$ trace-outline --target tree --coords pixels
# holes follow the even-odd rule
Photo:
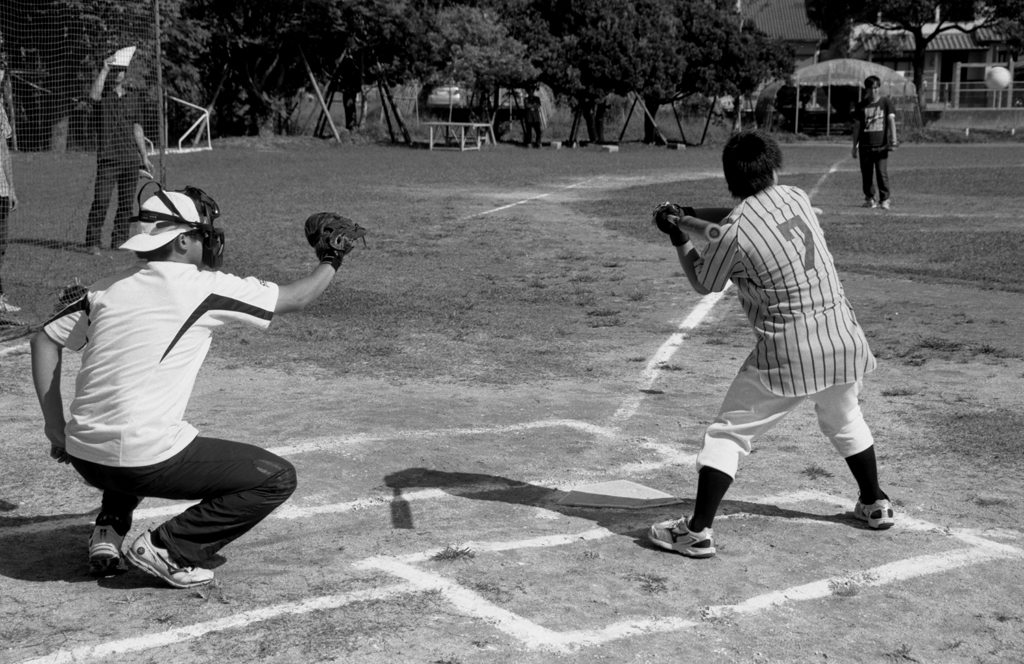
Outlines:
[[[288,120],[309,82],[299,49],[328,43],[339,25],[340,10],[332,0],[252,0],[242,3],[227,3],[216,0],[185,0],[182,15],[205,26],[215,38],[209,40],[200,65],[201,77],[207,86],[215,108],[213,120],[220,134],[256,134],[266,130],[280,133],[288,129]]]
[[[624,0],[534,0],[531,10],[542,28],[538,29],[536,37],[529,42],[534,60],[541,72],[540,78],[557,94],[570,100],[577,114],[586,121],[590,138],[603,143],[603,119],[608,95],[624,89],[623,65],[627,60],[626,49],[635,35],[631,2]]]
[[[914,49],[912,55],[913,81],[917,89],[919,107],[923,111],[925,107],[924,74],[926,48],[940,34],[953,30],[970,33],[986,26],[998,26],[1000,20],[1019,21],[1023,7],[1020,0],[997,0],[982,2],[974,0],[806,0],[808,19],[833,39],[849,34],[853,25],[866,24],[885,31],[903,31],[912,37]]]
[[[998,18],[998,27],[1003,34],[1008,51],[1015,60],[1019,58],[1024,51],[1024,0],[993,0],[993,12]]]
[[[341,89],[346,112],[346,126],[351,129],[355,127],[355,99],[366,87],[381,83],[388,85],[407,82],[419,76],[424,63],[430,59],[429,27],[436,9],[408,0],[340,0],[341,17],[332,41],[344,46],[336,79]]]
[[[694,95],[717,97],[729,95],[736,97],[751,93],[764,81],[779,77],[792,71],[792,51],[781,42],[771,38],[750,24],[741,25],[733,3],[728,0],[695,3],[649,0],[636,4],[638,15],[638,35],[647,36],[636,40],[630,64],[631,74],[630,84],[642,95],[647,111],[645,119],[645,142],[658,142],[652,120],[661,105]]]
[[[526,45],[510,35],[496,13],[485,9],[460,7],[440,9],[434,16],[427,40],[430,45],[430,60],[420,63],[418,69],[421,80],[428,84],[457,83],[467,87],[473,92],[471,106],[481,106],[490,110],[492,93],[499,87],[521,87],[536,79],[538,72],[529,59]]]
[[[723,49],[723,53],[718,68],[718,81],[714,91],[718,95],[730,95],[737,99],[734,120],[734,130],[740,131],[742,122],[742,110],[739,103],[742,98],[753,94],[764,82],[782,78],[792,73],[794,68],[794,54],[792,48],[779,40],[770,37],[758,29],[752,23],[746,22],[739,31],[731,34]]]

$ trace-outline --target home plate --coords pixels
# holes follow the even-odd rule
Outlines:
[[[682,503],[682,499],[652,488],[627,480],[617,480],[577,487],[558,500],[559,504],[570,506],[638,509]]]

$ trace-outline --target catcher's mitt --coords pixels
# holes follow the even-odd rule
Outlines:
[[[314,249],[318,259],[322,263],[329,263],[336,270],[340,267],[343,257],[354,248],[356,240],[362,239],[365,247],[366,229],[351,219],[329,212],[322,212],[311,215],[305,222],[304,230],[307,241]]]
[[[72,304],[78,301],[88,293],[87,288],[76,279],[75,283],[70,284],[62,288],[58,295],[58,299],[54,307],[54,314],[59,313]]]

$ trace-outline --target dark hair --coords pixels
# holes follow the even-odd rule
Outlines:
[[[873,75],[866,78],[864,82],[864,87],[869,89],[873,88],[877,88],[881,86],[881,81],[879,77]]]
[[[724,147],[722,156],[723,170],[729,191],[735,197],[744,198],[754,195],[775,184],[775,173],[782,169],[782,154],[778,143],[766,133],[756,130],[741,131],[732,136]]]

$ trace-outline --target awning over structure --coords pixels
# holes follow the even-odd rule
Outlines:
[[[879,64],[857,59],[835,59],[798,69],[785,83],[779,82],[766,86],[759,95],[755,112],[759,126],[774,126],[776,115],[785,119],[785,125],[794,132],[799,132],[801,128],[817,125],[827,134],[831,134],[833,121],[849,122],[856,103],[861,99],[864,81],[869,75],[880,78],[882,94],[893,99],[899,116],[903,106],[916,108],[916,88],[912,82],[896,71]]]
[[[865,79],[873,75],[880,78],[884,94],[887,87],[898,89],[902,92],[909,86],[904,94],[915,94],[913,83],[897,72],[880,64],[857,59],[846,58],[826,61],[797,70],[792,76],[792,83],[804,86],[862,86]]]

